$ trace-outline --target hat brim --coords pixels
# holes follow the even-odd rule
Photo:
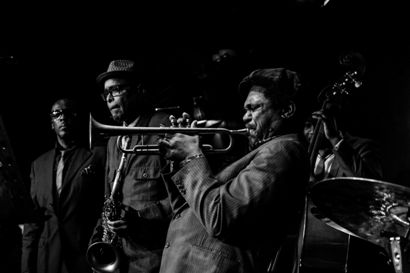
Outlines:
[[[126,71],[112,71],[110,72],[105,72],[97,76],[96,80],[97,84],[102,84],[107,80],[111,78],[119,77],[123,78],[127,78],[132,76],[133,74],[132,72]]]

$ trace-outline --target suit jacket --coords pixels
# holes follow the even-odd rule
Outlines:
[[[340,144],[338,149],[333,151],[335,156],[330,172],[327,177],[360,177],[376,179],[382,179],[382,168],[379,148],[375,142],[369,139],[355,137],[345,133],[344,139]]]
[[[98,147],[92,151],[82,147],[76,147],[73,151],[69,161],[65,163],[65,174],[63,178],[60,197],[55,192],[54,178],[55,174],[53,170],[56,150],[53,149],[45,153],[33,161],[31,169],[31,196],[38,210],[42,212],[42,217],[35,222],[24,224],[22,263],[22,272],[54,273],[61,272],[61,266],[64,261],[69,272],[91,272],[86,260],[85,255],[93,229],[100,214],[103,201],[103,192],[104,188],[103,181],[105,158],[105,148]]]
[[[314,206],[309,199],[308,206],[307,223],[303,254],[302,255],[302,267],[320,269],[326,269],[330,272],[344,272],[347,261],[348,252],[353,249],[348,247],[356,238],[350,237],[345,233],[326,224],[314,216],[311,211]],[[335,156],[329,172],[325,178],[338,177],[360,177],[378,179],[382,178],[382,172],[381,161],[378,148],[375,142],[369,139],[356,137],[346,134],[343,140],[337,150],[332,150]],[[364,263],[364,254],[362,254],[362,263]]]
[[[121,272],[158,272],[163,247],[165,243],[165,237],[172,211],[170,205],[164,182],[161,176],[161,169],[166,164],[159,155],[137,154],[127,154],[125,163],[123,169],[123,175],[120,198],[124,209],[124,214],[129,223],[129,228],[122,236],[122,247],[120,252],[125,255],[121,265]],[[122,153],[117,144],[117,137],[110,137],[107,147],[107,153],[105,190],[107,196],[111,193],[114,177],[118,169]],[[161,123],[166,126],[169,122],[168,115],[164,113],[157,113],[153,115],[147,115],[140,116],[140,118],[135,126],[152,127],[159,127]],[[129,147],[133,147],[137,144],[157,144],[159,136],[155,135],[131,135]],[[102,220],[100,219],[95,229],[92,242],[101,240]]]
[[[265,143],[224,169],[217,176],[213,176],[206,158],[198,158],[189,162],[172,177],[173,183],[167,184],[175,213],[169,228],[160,273],[217,272],[266,272],[268,262],[276,253],[289,231],[295,231],[299,219],[305,188],[309,175],[307,153],[294,134],[277,137]]]

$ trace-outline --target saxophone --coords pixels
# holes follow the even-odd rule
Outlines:
[[[121,219],[121,200],[118,199],[119,191],[122,187],[123,177],[123,171],[126,159],[126,154],[122,153],[121,159],[113,181],[113,186],[110,195],[106,196],[103,207],[102,214],[102,225],[103,231],[101,240],[93,243],[88,247],[86,255],[87,260],[92,269],[96,272],[103,273],[109,273],[116,272],[119,267],[119,254],[118,249],[120,246],[120,242],[117,234],[110,229],[109,228],[107,222],[108,220],[112,221]],[[123,137],[118,137],[118,143],[122,138]]]

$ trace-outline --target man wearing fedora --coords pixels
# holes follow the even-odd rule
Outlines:
[[[119,248],[117,245],[120,263],[118,272],[158,272],[162,253],[165,243],[166,234],[170,219],[171,212],[170,205],[164,183],[161,176],[161,171],[166,162],[157,155],[147,154],[123,153],[117,144],[118,136],[113,136],[108,140],[107,147],[106,180],[106,196],[113,194],[113,184],[120,186],[115,188],[115,201],[120,204],[121,217],[113,219],[101,219],[90,242],[95,242],[101,239],[101,232],[106,228],[115,233],[119,239]],[[143,71],[138,68],[136,62],[132,60],[114,60],[108,65],[108,70],[97,77],[97,83],[101,90],[101,95],[107,106],[113,120],[121,126],[136,127],[158,127],[169,124],[168,114],[154,111],[149,99],[143,75]],[[157,143],[159,137],[154,135],[144,135],[136,134],[121,139],[123,148]],[[99,265],[91,265],[95,270]]]

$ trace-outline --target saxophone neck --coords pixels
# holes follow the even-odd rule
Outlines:
[[[114,195],[122,188],[123,176],[123,170],[125,166],[126,159],[126,155],[127,154],[123,153],[117,170],[116,171],[113,182],[112,187],[110,198],[114,198]]]

